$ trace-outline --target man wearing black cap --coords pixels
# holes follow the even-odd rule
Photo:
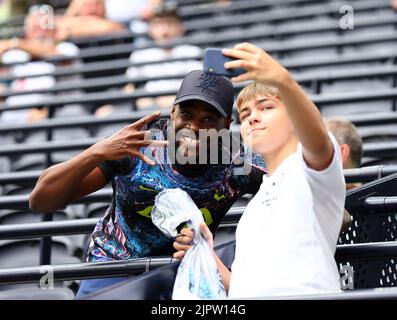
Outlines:
[[[193,71],[185,77],[178,93],[170,116],[171,120],[158,118],[160,113],[154,113],[125,127],[110,137],[100,141],[67,162],[50,167],[41,176],[30,197],[30,205],[33,210],[41,212],[52,212],[80,198],[101,188],[111,181],[113,189],[113,199],[105,215],[96,225],[88,251],[87,262],[119,260],[158,255],[173,255],[173,240],[168,238],[153,224],[150,216],[156,195],[164,189],[180,188],[188,193],[202,212],[207,225],[214,232],[225,214],[241,195],[256,193],[262,181],[264,165],[261,159],[254,156],[249,159],[250,169],[247,174],[236,175],[236,158],[241,158],[242,153],[239,149],[236,155],[231,154],[229,163],[197,163],[198,156],[187,163],[180,163],[178,156],[193,151],[202,150],[201,144],[207,140],[199,139],[202,131],[219,132],[230,128],[234,96],[233,86],[227,78],[205,73],[201,71]],[[125,278],[84,280],[77,297],[87,294]],[[151,132],[151,140],[147,139],[147,130]],[[223,145],[216,145],[220,150]],[[211,153],[211,148],[204,148]]]

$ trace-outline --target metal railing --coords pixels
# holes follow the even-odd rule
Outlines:
[[[13,239],[26,239],[46,237],[62,235],[72,235],[92,232],[98,220],[97,218],[91,218],[89,219],[83,219],[43,222],[0,226],[0,240]],[[379,196],[375,197],[369,197],[362,201],[360,210],[361,214],[395,213],[397,209],[397,196]],[[227,227],[236,227],[239,220],[244,211],[245,207],[233,207],[223,218],[219,226],[220,228]],[[23,202],[23,205],[28,205],[26,197],[21,197],[19,202],[14,201],[13,203],[6,200],[11,196],[0,197],[0,209],[4,206],[7,208],[19,207]],[[90,202],[101,202],[105,200],[103,196],[99,196],[93,193],[90,198]],[[111,190],[109,190],[104,194],[108,195],[111,194]],[[88,199],[84,199],[80,202],[85,203]]]
[[[176,261],[170,257],[149,257],[147,258],[140,258],[120,261],[84,263],[61,265],[0,269],[0,284],[9,284],[37,282],[43,277],[43,273],[50,270],[54,281],[60,281],[115,277],[135,275],[168,265]],[[375,260],[381,258],[395,258],[397,255],[397,243],[369,243],[364,244],[338,245],[335,256],[336,260],[340,259],[359,260]]]
[[[128,59],[114,59],[111,61],[106,61],[86,63],[82,65],[61,66],[57,66],[54,71],[45,72],[38,74],[24,76],[23,78],[31,78],[40,76],[49,75],[56,77],[69,76],[81,74],[88,74],[107,71],[123,71],[128,67],[133,66],[137,67],[155,63],[159,63],[181,61],[196,59],[202,59],[202,54],[198,55],[188,56],[181,58],[176,58],[161,60],[133,63]],[[345,55],[335,58],[326,57],[326,58],[317,57],[313,58],[280,59],[281,63],[290,70],[328,66],[345,65],[353,65],[357,63],[362,63],[385,62],[390,61],[395,62],[397,55],[391,52],[386,53],[362,53],[359,55],[354,54]],[[9,75],[0,75],[0,81],[11,81],[22,77],[9,74]]]
[[[138,110],[133,112],[120,115],[112,115],[107,117],[99,118],[92,116],[82,116],[74,120],[56,118],[40,121],[39,123],[19,124],[0,124],[0,134],[7,134],[17,132],[22,132],[24,133],[38,131],[82,127],[91,128],[104,125],[131,123],[147,115],[147,111],[142,111]],[[372,126],[392,124],[397,124],[397,112],[388,112],[386,113],[374,113],[358,115],[345,115],[344,117],[359,127],[362,126]],[[161,111],[161,117],[169,118],[169,111]]]
[[[88,148],[100,140],[99,138],[90,138],[84,139],[75,142],[57,141],[47,141],[40,143],[13,144],[4,146],[0,151],[0,157],[7,157],[19,155],[43,153],[49,155],[55,152],[78,150],[83,150]],[[382,158],[389,157],[395,157],[397,153],[397,141],[395,142],[376,142],[363,144],[363,156],[368,157]]]
[[[364,167],[360,168],[350,169],[345,169],[344,172],[345,179],[347,183],[362,182],[369,182],[392,174],[397,173],[397,165],[380,165],[378,166]],[[33,171],[12,172],[8,173],[0,173],[0,186],[9,184],[26,185],[34,185],[39,177],[43,171],[41,170],[35,170]]]
[[[60,107],[67,104],[101,104],[110,103],[114,104],[134,101],[139,98],[166,96],[176,94],[176,90],[167,90],[156,92],[148,92],[142,89],[138,89],[131,93],[125,93],[120,91],[89,93],[82,95],[72,95],[58,96],[51,99],[44,99],[39,102],[22,103],[17,105],[12,105],[4,103],[0,104],[0,112],[14,110],[21,110],[46,106],[52,108]],[[321,109],[322,105],[336,104],[340,104],[356,102],[364,102],[384,100],[390,100],[395,101],[397,97],[397,88],[391,88],[389,89],[380,89],[374,92],[360,91],[343,93],[323,94],[318,94],[310,95],[311,100]],[[237,92],[243,88],[244,84],[235,85],[235,91]]]

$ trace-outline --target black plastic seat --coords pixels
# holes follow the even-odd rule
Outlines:
[[[46,169],[46,156],[43,154],[26,154],[28,155],[24,155],[17,160],[13,161],[10,166],[11,166],[11,172],[25,171],[38,170],[42,170]]]
[[[3,190],[3,194],[6,195],[16,195],[31,194],[29,193],[33,190],[33,186],[23,186],[17,185],[11,184],[13,185],[8,185],[4,186]]]
[[[105,125],[98,127],[96,131],[95,136],[100,138],[104,138],[108,137],[112,135],[128,124],[126,123],[122,123],[118,124]]]
[[[393,141],[397,141],[397,125],[378,125],[376,126],[359,127],[358,130],[359,133],[364,142],[380,142]]]
[[[89,110],[86,106],[78,105],[66,105],[66,106],[59,108],[56,109],[54,113],[54,118],[74,118],[79,117],[86,116],[90,114]]]
[[[385,89],[392,88],[392,78],[385,78],[383,79],[377,78],[375,79],[356,79],[348,81],[346,80],[341,81],[339,80],[331,82],[326,82],[322,83],[321,88],[321,92],[326,94],[330,93],[343,92],[351,92],[356,91],[369,90],[373,91],[379,89]]]
[[[102,218],[105,214],[110,204],[110,202],[99,202],[95,203],[91,203],[87,205],[85,210],[86,214],[86,218],[98,218],[98,219]]]
[[[62,141],[82,139],[89,138],[90,134],[86,129],[81,127],[75,128],[68,128],[52,129],[52,140]],[[24,143],[42,142],[48,140],[47,136],[47,132],[43,131],[38,131],[27,134],[24,140]]]
[[[0,269],[7,268],[12,268],[34,266],[39,266],[40,246],[40,241],[36,239],[32,240],[4,240],[0,242]],[[51,260],[51,264],[60,264],[81,263],[80,259],[72,255],[73,249],[71,242],[64,237],[53,237]]]
[[[235,235],[236,227],[231,227],[219,227],[215,234],[214,239],[214,246],[216,246],[235,240]]]
[[[27,287],[29,288],[6,290],[0,292],[0,300],[72,300],[76,297],[74,293],[71,289],[63,287],[48,289],[47,290],[36,287],[31,288]]]
[[[352,114],[380,113],[389,112],[392,110],[392,103],[389,99],[384,101],[359,102],[353,103],[339,104],[331,105],[331,104],[321,107],[321,112],[323,116],[327,117],[336,116],[340,116]]]
[[[27,223],[37,223],[42,221],[42,214],[33,212],[29,210],[0,210],[0,225],[20,224]],[[68,220],[70,217],[66,210],[64,211],[58,211],[53,214],[53,220],[56,221]]]
[[[8,225],[23,224],[34,223],[38,223],[42,222],[43,214],[33,212],[29,210],[0,210],[0,225],[6,226]],[[65,245],[67,245],[69,252],[73,255],[80,257],[82,253],[85,236],[84,234],[78,234],[72,235],[62,236],[62,239],[66,239]],[[53,213],[53,217],[52,221],[65,221],[75,219],[77,215],[81,217],[81,212],[78,212],[79,210],[83,212],[84,210],[84,205],[79,205],[73,205],[66,208],[61,211],[57,211]],[[78,208],[72,208],[75,206]]]
[[[4,173],[12,171],[11,170],[11,163],[8,157],[0,157],[0,173]],[[3,145],[11,145],[15,143],[15,140],[9,135],[0,135],[0,144]]]

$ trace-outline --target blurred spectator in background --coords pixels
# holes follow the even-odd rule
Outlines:
[[[145,0],[142,2],[146,2],[146,3],[142,10],[141,10],[139,15],[141,19],[146,20],[150,20],[155,14],[156,8],[160,7],[165,2],[162,0]],[[108,0],[106,1],[110,1],[112,0]]]
[[[37,58],[39,59],[56,55],[60,55],[73,56],[77,54],[78,50],[76,46],[70,43],[58,42],[56,40],[57,27],[54,18],[49,15],[47,10],[41,10],[41,6],[38,5],[31,7],[24,21],[24,38],[16,38],[0,41],[0,51],[2,63],[8,64],[9,63],[25,62],[28,60]],[[12,52],[7,52],[12,50]]]
[[[180,38],[185,35],[186,31],[182,21],[178,14],[176,7],[170,6],[160,6],[157,10],[149,22],[149,30],[148,34],[153,42],[158,45],[166,45]],[[140,77],[167,76],[182,74],[184,75],[193,70],[202,69],[202,62],[193,59],[191,60],[177,61],[173,62],[153,63],[137,67],[130,67],[127,71],[127,76],[131,78]],[[151,48],[134,51],[129,58],[132,63],[155,62],[155,61],[197,56],[202,53],[201,48],[192,45],[182,44],[164,48]],[[177,91],[181,83],[182,79],[176,80],[169,79],[167,80],[148,81],[144,86],[144,89],[149,92],[165,90],[173,90]],[[166,96],[153,99],[138,99],[137,104],[138,108],[143,108],[153,106],[164,108],[170,107],[175,96]]]
[[[61,40],[71,38],[90,36],[95,36],[124,30],[124,26],[117,22],[107,19],[106,14],[106,9],[104,0],[72,0],[66,11],[64,16],[57,17],[57,27],[58,25],[57,39]]]
[[[153,62],[149,64],[137,67],[134,66],[127,69],[127,76],[130,78],[180,75],[184,76],[189,72],[193,70],[202,69],[202,62],[193,59],[202,53],[201,48],[191,45],[176,45],[165,48],[159,47],[136,50],[131,54],[130,60],[133,64],[138,63]],[[156,12],[149,22],[149,30],[148,34],[151,41],[158,45],[166,45],[179,38],[185,34],[185,28],[174,6],[162,6],[157,8]],[[183,79],[174,80],[172,79],[162,80],[148,81],[141,87],[148,92],[156,92],[164,90],[173,90],[177,91]],[[164,96],[155,98],[143,98],[137,99],[136,104],[139,109],[152,107],[157,108],[167,108],[171,106],[174,96]],[[105,106],[98,109],[96,115],[101,116],[107,115],[112,110],[112,106]],[[186,57],[192,57],[191,60],[155,63],[158,61]],[[131,84],[124,88],[127,90],[132,91],[136,88]]]
[[[0,0],[0,22],[7,19],[17,16],[22,16],[27,14],[29,9],[32,5],[36,4],[40,1],[30,0]]]
[[[347,120],[340,118],[326,118],[325,122],[327,129],[333,134],[340,146],[341,150],[341,154],[343,169],[347,169],[358,168],[361,166],[361,162],[363,153],[363,142],[354,124]],[[342,227],[342,231],[346,231],[350,227],[351,221],[351,217],[349,213],[345,210],[344,214]],[[352,189],[361,185],[361,183],[346,183],[346,189],[348,190]]]
[[[343,169],[359,168],[361,165],[361,161],[363,153],[363,142],[358,132],[356,127],[350,121],[340,118],[328,118],[324,120],[329,131],[331,131],[340,145],[343,164]]]
[[[128,27],[135,33],[147,32],[147,23],[142,20],[148,21],[153,16],[155,8],[163,3],[163,0],[133,0],[135,1],[127,0],[90,0],[84,1],[78,0],[76,1],[72,1],[66,12],[65,16],[71,17],[84,16],[92,16],[101,17],[102,19],[106,19],[114,23]]]
[[[10,83],[9,88],[15,91],[26,91],[51,88],[55,83],[55,78],[51,76],[46,76],[26,77],[46,73],[51,73],[55,68],[54,64],[44,61],[37,61],[31,62],[31,60],[43,58],[58,55],[73,57],[79,53],[79,49],[74,44],[65,42],[57,42],[55,38],[56,30],[56,24],[52,25],[50,18],[46,10],[41,10],[41,6],[36,5],[31,8],[25,20],[24,25],[25,37],[22,39],[16,38],[0,41],[0,48],[1,62],[7,64],[19,63],[9,68],[10,73],[18,78]],[[47,116],[48,111],[45,109],[34,109],[30,110],[19,110],[2,112],[1,117],[1,121],[26,122],[35,122]],[[10,105],[16,105],[31,102],[38,102],[51,96],[48,94],[28,94],[24,95],[11,96],[6,99],[6,103]]]
[[[86,17],[91,16],[105,18],[105,5],[103,0],[72,0],[69,5],[65,12],[65,16],[74,17],[82,16]]]
[[[395,10],[397,10],[397,0],[392,0],[392,8]]]
[[[107,19],[120,23],[127,24],[134,20],[148,20],[152,18],[154,14],[156,7],[160,6],[163,2],[163,0],[133,0],[135,1],[127,0],[105,0],[106,15]]]

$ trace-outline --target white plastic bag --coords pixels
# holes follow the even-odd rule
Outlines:
[[[172,298],[175,300],[200,299],[226,299],[226,293],[211,250],[207,242],[201,234],[199,226],[204,220],[201,212],[187,193],[180,189],[167,189],[158,194],[152,212],[152,219],[154,224],[166,235],[173,238],[178,234],[176,229],[182,222],[187,222],[187,226],[195,231],[192,248],[188,250],[181,263],[178,270],[174,285]]]

